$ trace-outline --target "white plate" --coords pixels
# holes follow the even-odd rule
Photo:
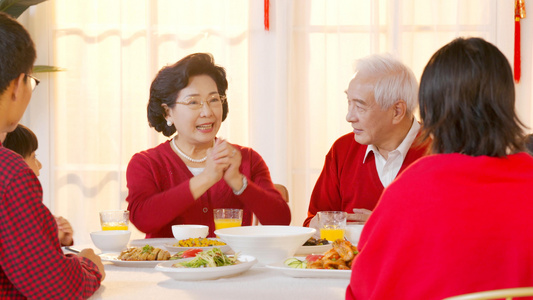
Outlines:
[[[172,244],[177,242],[176,238],[171,237],[173,238],[159,238],[139,239],[131,240],[129,243],[129,247],[142,247],[148,244],[154,247],[161,248],[166,244]]]
[[[116,265],[119,266],[131,267],[140,268],[151,268],[155,267],[158,263],[164,262],[160,260],[158,261],[124,261],[117,258],[121,254],[119,253],[104,253],[99,255],[100,256],[102,261],[106,261],[111,262]],[[177,260],[172,260],[175,261]]]
[[[164,262],[157,264],[155,269],[163,273],[169,277],[176,280],[190,281],[197,280],[209,280],[241,273],[252,267],[257,261],[256,257],[245,255],[240,255],[238,259],[241,263],[230,266],[217,267],[195,268],[180,268],[172,267],[172,265],[178,262],[183,261],[191,260],[192,258]]]
[[[201,249],[205,251],[206,251],[210,250],[214,248],[218,248],[224,253],[228,252],[231,248],[227,245],[216,246],[204,247],[186,247],[174,246],[172,245],[178,242],[178,241],[174,239],[175,240],[171,243],[165,243],[164,245],[167,249],[168,250],[174,252],[178,252],[187,250],[192,249]],[[221,241],[220,239],[210,238],[208,239],[212,240],[216,240]]]
[[[302,278],[329,278],[350,279],[351,274],[351,270],[342,270],[320,269],[304,269],[292,268],[285,265],[282,261],[281,263],[270,264],[266,267],[281,271],[286,275],[293,277]],[[295,257],[301,260],[306,259],[303,257]]]
[[[331,243],[327,245],[306,246],[301,246],[297,249],[296,254],[299,255],[318,254],[323,254],[327,251],[332,248],[332,244]]]

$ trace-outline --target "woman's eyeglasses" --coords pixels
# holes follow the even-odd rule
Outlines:
[[[203,102],[200,97],[201,96],[191,96],[187,97],[184,101],[176,101],[177,105],[178,104],[186,105],[189,108],[193,110],[198,110],[202,108],[204,103],[205,103],[212,109],[218,109],[222,108],[223,103],[226,101],[226,96],[216,94],[208,96]]]

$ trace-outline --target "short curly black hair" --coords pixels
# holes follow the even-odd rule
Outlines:
[[[215,81],[217,88],[219,94],[225,96],[228,85],[225,68],[215,65],[213,56],[208,53],[194,53],[183,58],[174,64],[169,66],[163,67],[158,73],[151,85],[150,92],[150,96],[147,109],[147,114],[149,123],[156,131],[161,132],[168,137],[175,133],[176,129],[174,125],[168,126],[165,118],[167,113],[161,104],[165,104],[171,110],[176,104],[176,100],[178,95],[181,90],[188,86],[191,77],[199,75],[207,75]],[[222,122],[226,119],[229,109],[227,99],[223,105],[223,109]]]

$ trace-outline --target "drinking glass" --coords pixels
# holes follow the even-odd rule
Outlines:
[[[323,211],[318,213],[318,218],[320,233],[320,238],[325,239],[329,241],[334,241],[338,239],[344,239],[346,224],[347,213],[342,211]]]
[[[99,212],[101,226],[103,231],[110,230],[128,230],[129,215],[129,211],[125,210],[108,210]]]
[[[214,216],[215,228],[216,230],[226,228],[233,227],[237,227],[241,226],[242,222],[243,210],[241,209],[236,209],[222,208],[220,209],[214,209]]]
[[[358,243],[363,229],[364,228],[365,222],[348,222],[345,229],[345,235],[347,240],[351,242],[356,247]]]

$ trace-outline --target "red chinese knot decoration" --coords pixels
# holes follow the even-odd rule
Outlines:
[[[521,75],[521,39],[520,24],[520,20],[526,17],[525,0],[515,0],[515,33],[514,56],[514,79],[516,83],[519,83]]]
[[[266,31],[269,31],[269,18],[270,20],[269,13],[270,4],[269,6],[269,0],[264,0],[264,27]]]

